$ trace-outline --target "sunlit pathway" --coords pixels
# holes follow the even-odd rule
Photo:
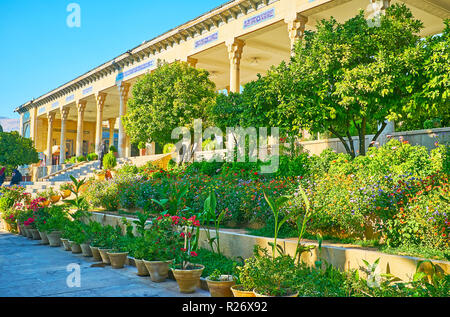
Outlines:
[[[108,266],[104,268],[90,266],[95,263],[92,258],[88,258],[65,251],[62,247],[52,248],[48,246],[40,245],[40,241],[33,241],[24,237],[13,235],[0,231],[0,297],[35,297],[39,296],[62,297],[179,297],[185,295],[178,292],[178,287],[176,282],[172,280],[158,284],[151,282],[149,277],[140,277],[136,276],[137,268],[128,265],[123,269],[115,270]],[[66,281],[72,271],[68,272],[67,267],[70,263],[79,264],[81,269],[81,288],[68,288]],[[209,296],[209,292],[198,289],[192,296]]]

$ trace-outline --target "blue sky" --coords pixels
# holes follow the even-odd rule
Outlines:
[[[107,0],[0,0],[0,117],[18,118],[17,114],[13,112],[15,108],[34,98],[38,97],[88,71],[108,61],[130,49],[204,13],[228,1],[226,0],[175,0],[167,1],[145,0]],[[81,9],[81,28],[69,28],[65,22],[70,13],[66,10],[69,3],[78,3]]]

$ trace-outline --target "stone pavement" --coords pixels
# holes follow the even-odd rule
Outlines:
[[[149,277],[138,277],[136,268],[132,266],[127,266],[123,269],[116,270],[108,266],[104,267],[90,267],[95,263],[93,258],[88,258],[66,251],[61,247],[54,248],[40,244],[40,241],[34,241],[22,236],[13,235],[0,230],[0,297],[183,297],[187,296],[198,297],[210,297],[209,292],[199,289],[193,294],[188,295],[179,293],[177,284],[174,280],[169,280],[163,283],[152,283]],[[67,286],[66,280],[73,271],[67,271],[67,266],[72,263],[79,264],[81,269],[81,288],[71,288]]]

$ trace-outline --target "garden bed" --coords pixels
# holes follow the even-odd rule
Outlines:
[[[416,271],[417,264],[424,259],[416,257],[388,254],[354,245],[340,245],[326,244],[322,246],[320,257],[327,262],[340,270],[351,270],[355,269],[360,270],[364,266],[363,259],[373,264],[379,257],[380,261],[380,273],[389,273],[394,275],[405,281],[410,281]],[[269,243],[274,241],[272,238],[260,237],[236,232],[232,229],[220,230],[220,237],[222,253],[226,256],[235,259],[241,257],[245,259],[252,257],[255,244],[264,248],[270,248]],[[93,212],[91,219],[96,221],[104,225],[120,226],[124,227],[122,222],[123,216],[115,216],[97,212]],[[288,254],[292,255],[295,253],[296,239],[279,239],[277,243],[284,246]],[[302,260],[311,267],[319,258],[318,250],[314,249],[309,253],[303,253]],[[440,270],[446,274],[450,274],[450,261],[430,260]],[[201,228],[200,242],[200,246],[207,249],[208,245],[206,239],[205,230]],[[317,245],[317,243],[309,241],[304,243],[308,245]],[[210,235],[215,236],[212,230]]]

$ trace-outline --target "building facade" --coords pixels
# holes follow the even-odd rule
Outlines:
[[[305,30],[313,30],[318,20],[334,16],[340,23],[356,15],[361,10],[370,11],[372,2],[377,3],[382,11],[395,2],[405,3],[411,10],[416,18],[422,20],[425,26],[421,35],[425,36],[440,33],[444,27],[442,20],[450,17],[450,0],[384,0],[380,1],[370,0],[233,0],[201,16],[138,46],[71,81],[32,101],[26,103],[15,110],[21,115],[21,132],[33,140],[38,151],[44,154],[47,166],[65,161],[67,155],[78,156],[92,152],[99,152],[101,143],[105,138],[112,144],[117,144],[120,157],[129,157],[131,153],[131,146],[121,121],[127,110],[127,101],[134,83],[140,77],[156,68],[158,59],[170,63],[179,60],[187,62],[192,66],[208,70],[218,89],[238,92],[243,84],[257,78],[257,74],[263,74],[273,65],[289,60],[294,43],[301,39]],[[58,160],[51,159],[57,147],[59,154]]]

